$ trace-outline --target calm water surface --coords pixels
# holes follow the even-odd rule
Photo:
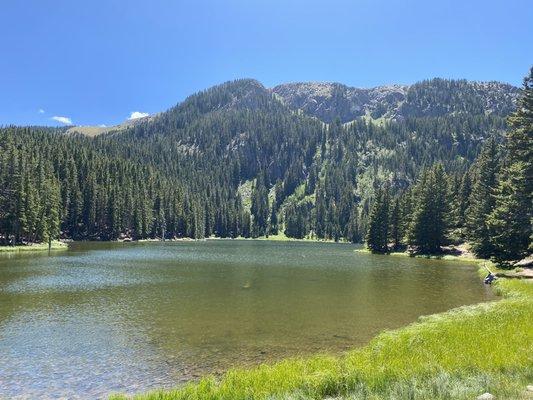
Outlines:
[[[321,351],[338,352],[364,343],[381,330],[398,327],[413,321],[420,315],[443,311],[453,307],[491,299],[492,295],[480,282],[472,264],[361,254],[354,252],[355,246],[344,244],[215,240],[202,242],[130,243],[75,243],[68,251],[45,254],[0,255],[0,398],[98,398],[115,391],[131,393],[161,387],[171,387],[206,373],[219,373],[230,367],[255,364],[284,357]]]

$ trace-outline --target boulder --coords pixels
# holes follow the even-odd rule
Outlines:
[[[525,268],[523,267],[529,268],[533,268],[533,255],[531,256],[529,256],[519,261],[512,266],[516,267],[520,267]]]

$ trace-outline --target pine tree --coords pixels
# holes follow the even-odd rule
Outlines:
[[[502,265],[509,265],[510,261],[517,260],[525,256],[532,250],[530,246],[532,233],[533,211],[532,201],[533,183],[533,67],[524,81],[523,91],[518,103],[516,112],[511,115],[509,119],[510,129],[506,136],[505,148],[506,160],[497,189],[495,191],[495,203],[494,208],[488,217],[487,225],[491,236],[490,240],[493,247],[494,258]]]
[[[470,197],[472,189],[471,186],[471,179],[468,171],[463,174],[461,181],[460,188],[458,193],[457,206],[457,226],[460,231],[459,233],[461,238],[464,238],[464,230],[466,217],[466,213],[470,205]]]
[[[327,222],[326,218],[327,212],[325,198],[323,189],[319,185],[317,188],[315,207],[315,232],[318,238],[322,239],[326,237],[326,226]]]
[[[496,203],[494,209],[488,216],[487,223],[490,234],[490,240],[493,247],[492,255],[501,266],[508,266],[510,261],[518,260],[527,255],[532,232],[531,225],[532,212],[531,201],[531,194],[527,189],[526,166],[523,161],[519,161],[506,168],[505,175],[501,180],[496,191]]]
[[[447,218],[449,210],[447,194],[448,196],[448,181],[446,173],[442,164],[437,162],[432,171],[432,183],[433,197],[432,201],[431,240],[432,242],[429,247],[434,251],[440,251],[441,246],[445,245],[446,237],[446,231],[448,227]]]
[[[253,217],[252,224],[252,231],[253,237],[257,237],[266,235],[268,227],[269,207],[268,191],[265,184],[265,175],[262,171],[259,175],[253,188],[252,195],[251,213]]]
[[[498,163],[497,146],[494,139],[490,139],[483,148],[475,164],[475,174],[474,183],[469,201],[470,205],[467,211],[466,223],[468,234],[468,238],[471,244],[473,252],[478,256],[482,258],[488,258],[493,254],[494,250],[487,224],[487,220],[494,207],[494,200],[493,191],[496,185],[496,178],[499,168]]]
[[[384,253],[388,251],[389,209],[389,189],[387,187],[377,189],[370,216],[366,238],[367,247],[373,252],[380,253]]]
[[[441,247],[445,242],[447,203],[447,178],[442,164],[438,163],[431,170],[423,172],[414,191],[414,196],[417,200],[413,213],[407,236],[408,245],[415,247],[418,252],[429,254],[441,252]]]
[[[279,230],[278,223],[277,213],[275,208],[275,204],[273,204],[271,210],[270,223],[270,227],[269,231],[271,235],[277,235]]]
[[[396,250],[400,249],[401,245],[402,235],[403,237],[402,224],[402,220],[400,200],[398,196],[394,201],[392,206],[390,218],[390,238],[393,244],[393,249]]]
[[[516,111],[508,117],[508,121],[510,128],[507,133],[505,146],[508,159],[510,164],[522,161],[524,163],[521,167],[525,168],[526,188],[530,195],[533,191],[533,67],[531,67],[528,76],[524,78],[523,89],[519,98]]]
[[[356,207],[354,207],[351,212],[347,225],[346,231],[346,235],[345,239],[353,243],[357,243],[361,241],[361,236],[359,224],[359,216],[358,211]]]

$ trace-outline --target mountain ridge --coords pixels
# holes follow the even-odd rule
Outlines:
[[[360,88],[352,87],[336,82],[299,82],[283,84],[275,86],[271,90],[282,98],[284,102],[294,109],[300,109],[306,113],[315,116],[325,122],[331,122],[338,117],[344,123],[352,121],[357,118],[369,115],[373,119],[383,118],[400,119],[409,116],[437,116],[445,114],[444,110],[425,109],[415,101],[422,95],[435,97],[439,91],[454,90],[464,93],[479,100],[485,98],[486,102],[478,102],[479,111],[501,115],[508,114],[516,102],[520,89],[509,84],[495,81],[484,82],[461,80],[450,80],[439,78],[435,78],[408,85],[391,84],[378,86],[371,88]],[[443,99],[449,107],[454,100],[462,99]],[[436,88],[428,93],[423,93],[432,87]]]
[[[370,120],[397,120],[409,117],[440,116],[457,112],[473,112],[456,106],[457,101],[464,103],[467,96],[474,99],[476,109],[474,113],[496,114],[502,116],[510,113],[521,89],[510,84],[496,81],[473,81],[436,78],[421,81],[410,85],[396,84],[382,85],[369,88],[352,87],[338,82],[292,82],[280,84],[269,88],[254,78],[244,78],[222,83],[194,93],[172,107],[153,115],[135,120],[127,120],[120,124],[108,127],[92,126],[75,126],[68,129],[67,133],[79,133],[89,136],[96,136],[104,133],[119,132],[140,124],[148,123],[167,113],[173,113],[177,110],[202,101],[203,96],[207,93],[220,92],[215,101],[200,107],[199,114],[227,109],[240,109],[279,108],[280,104],[275,104],[277,100],[292,111],[300,111],[306,115],[317,118],[322,122],[331,123],[337,118],[343,123],[351,122],[358,118],[366,118]],[[435,105],[433,99],[438,99],[440,93],[448,90],[457,91],[457,95],[443,101],[439,109]],[[269,94],[274,95],[274,99],[270,98]],[[232,87],[237,89],[232,92]]]

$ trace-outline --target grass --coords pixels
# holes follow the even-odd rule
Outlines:
[[[316,242],[334,242],[334,240],[319,239],[310,237],[306,237],[299,239],[286,236],[281,230],[277,235],[270,235],[267,237],[263,236],[256,239],[257,240],[281,241],[295,241]]]
[[[261,236],[256,238],[252,238],[250,237],[246,238],[241,236],[234,238],[237,240],[250,240],[271,241],[296,242],[304,242],[327,243],[335,243],[334,239],[320,239],[313,237],[308,236],[300,239],[286,236],[281,229],[278,234],[274,235],[265,236]],[[347,243],[349,242],[340,241],[337,243]],[[212,237],[208,239],[218,239],[220,238]]]
[[[4,246],[0,246],[0,253],[14,252],[31,251],[48,251],[48,243],[36,243],[28,245]],[[69,248],[67,244],[59,241],[52,241],[51,250],[61,250]]]
[[[385,254],[389,256],[408,257],[434,259],[450,261],[474,262],[478,263],[485,262],[490,266],[495,266],[491,261],[482,259],[476,258],[472,256],[461,255],[461,256],[449,254],[436,255],[424,254],[410,254],[406,252],[392,252]],[[355,249],[355,252],[369,254],[373,254],[370,250],[366,248]]]
[[[362,348],[355,349],[341,356],[319,355],[309,358],[289,359],[270,365],[263,365],[250,369],[235,369],[228,372],[219,380],[209,376],[173,390],[152,392],[133,396],[138,400],[205,400],[292,399],[296,400],[333,398],[338,399],[473,399],[485,392],[490,392],[500,399],[513,399],[528,398],[524,392],[527,384],[533,383],[533,286],[527,281],[501,279],[494,288],[504,297],[498,301],[462,307],[443,313],[420,318],[417,322],[397,330],[383,332]],[[115,394],[112,399],[123,399],[129,397]]]

